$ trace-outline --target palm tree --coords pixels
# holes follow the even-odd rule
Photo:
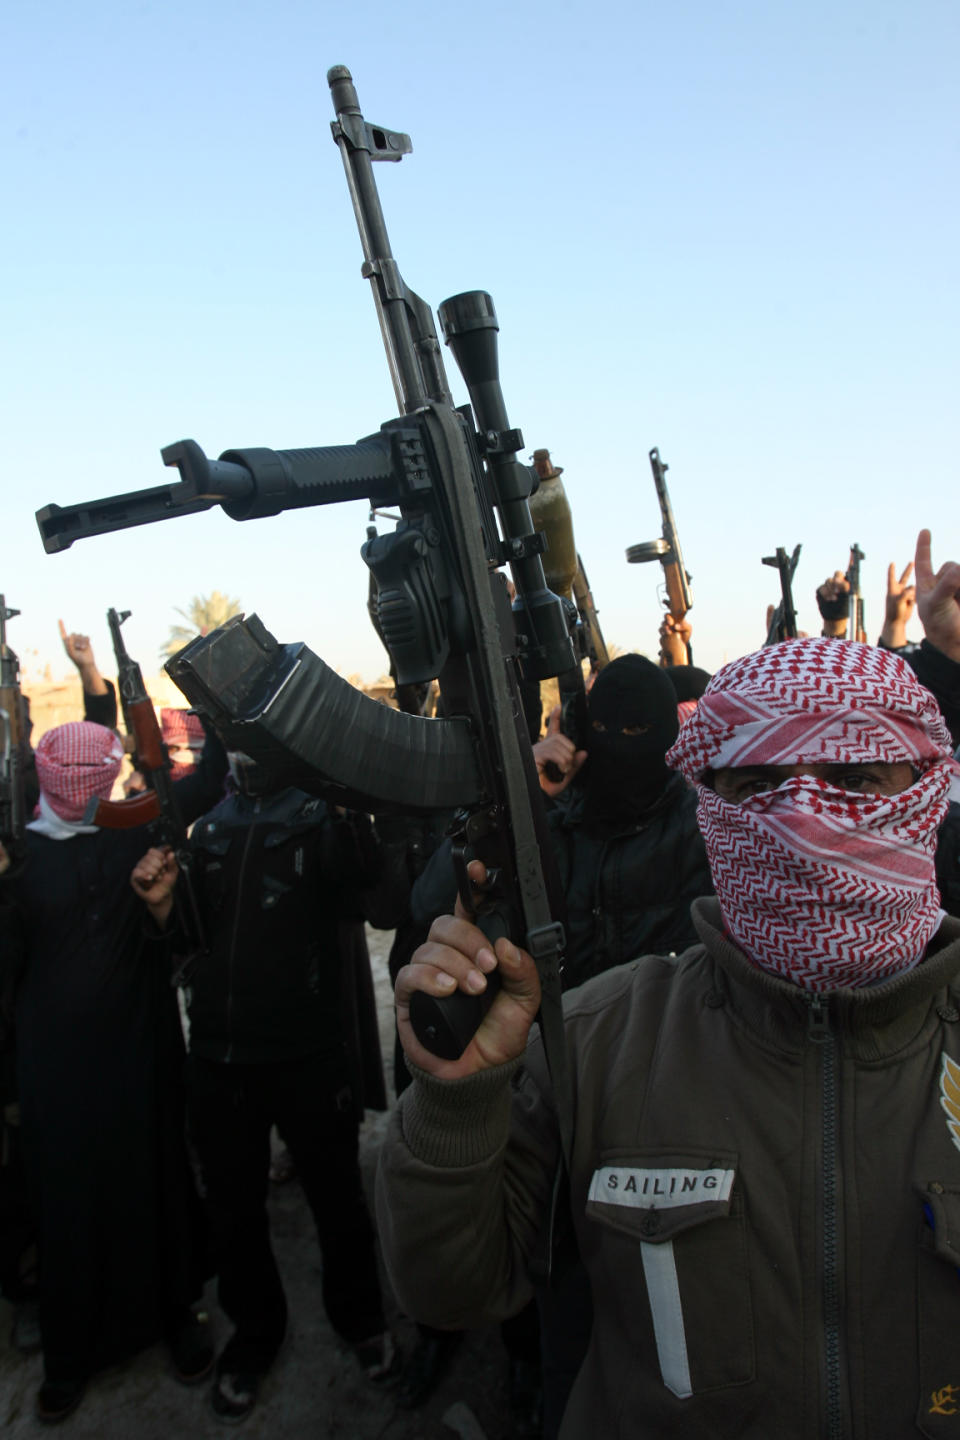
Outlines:
[[[172,626],[167,641],[162,645],[160,653],[163,658],[169,658],[198,636],[204,635],[223,624],[227,619],[242,612],[240,602],[215,590],[206,596],[194,596],[187,608],[173,607],[189,624]]]

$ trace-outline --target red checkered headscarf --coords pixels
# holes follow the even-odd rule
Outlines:
[[[732,937],[757,964],[811,990],[870,984],[918,964],[942,916],[934,876],[935,835],[946,812],[953,769],[951,737],[934,699],[904,662],[889,652],[860,643],[822,639],[782,642],[729,664],[716,674],[666,759],[699,790],[698,817],[725,923]],[[920,774],[906,790],[894,796],[863,795],[808,776],[790,777],[774,789],[733,804],[721,799],[705,781],[710,771],[728,767],[828,764],[859,764],[909,762]]]
[[[190,773],[199,761],[206,737],[199,715],[185,708],[165,707],[160,710],[161,735],[164,743],[168,748],[170,762],[170,779],[177,780]]]
[[[122,743],[113,732],[93,722],[79,721],[61,725],[45,733],[35,749],[36,767],[41,794],[56,815],[68,822],[80,822],[90,797],[108,798],[124,757]]]
[[[163,707],[160,712],[161,729],[163,742],[171,749],[188,749],[198,754],[204,748],[205,734],[199,715],[188,709],[172,707]]]

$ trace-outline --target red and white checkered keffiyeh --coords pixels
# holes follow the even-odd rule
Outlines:
[[[756,963],[810,990],[870,984],[918,964],[941,917],[934,875],[935,836],[945,813],[953,769],[951,738],[935,701],[904,662],[888,651],[851,642],[817,639],[786,642],[739,659],[717,673],[666,759],[698,787],[698,817],[724,919],[731,936]],[[702,782],[705,770],[765,765],[894,763],[909,761],[921,775],[901,794],[879,797],[845,791],[808,776],[790,778],[775,789],[731,805]]]
[[[189,749],[198,755],[205,743],[205,733],[199,715],[185,708],[163,707],[160,712],[160,722],[163,742],[172,750],[181,749]]]
[[[36,747],[35,756],[41,796],[57,816],[68,822],[80,822],[90,797],[108,798],[122,763],[123,749],[120,740],[112,731],[92,722],[78,721],[61,725],[45,733]]]
[[[164,743],[167,747],[170,761],[170,779],[177,780],[190,774],[199,760],[206,738],[200,716],[185,708],[163,707],[160,712],[161,735]]]
[[[681,726],[687,721],[697,708],[698,701],[695,699],[678,701],[677,708],[678,724]]]

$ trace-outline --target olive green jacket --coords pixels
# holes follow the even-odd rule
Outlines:
[[[870,988],[813,995],[755,968],[723,934],[717,901],[700,900],[693,909],[702,944],[676,958],[646,957],[603,974],[565,997],[575,1111],[570,1200],[577,1241],[593,1290],[594,1324],[590,1348],[566,1411],[561,1440],[722,1440],[904,1440],[911,1435],[960,1436],[960,921],[945,920],[919,968]],[[393,1116],[378,1173],[378,1216],[387,1264],[402,1302],[417,1319],[438,1326],[466,1327],[512,1314],[528,1300],[557,1166],[558,1144],[539,1039],[533,1039],[524,1063],[453,1083],[418,1077]]]

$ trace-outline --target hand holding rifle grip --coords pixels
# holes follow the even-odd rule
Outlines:
[[[486,974],[486,988],[479,994],[470,994],[460,989],[447,996],[434,996],[422,991],[414,991],[409,1000],[410,1023],[420,1043],[438,1057],[447,1060],[458,1060],[469,1044],[501,988],[501,978],[497,970]],[[468,876],[466,850],[462,843],[453,846],[453,858],[461,907],[488,939],[493,949],[497,939],[509,936],[502,912],[497,908],[494,900],[498,879],[496,871],[488,871],[484,884],[476,885]]]

